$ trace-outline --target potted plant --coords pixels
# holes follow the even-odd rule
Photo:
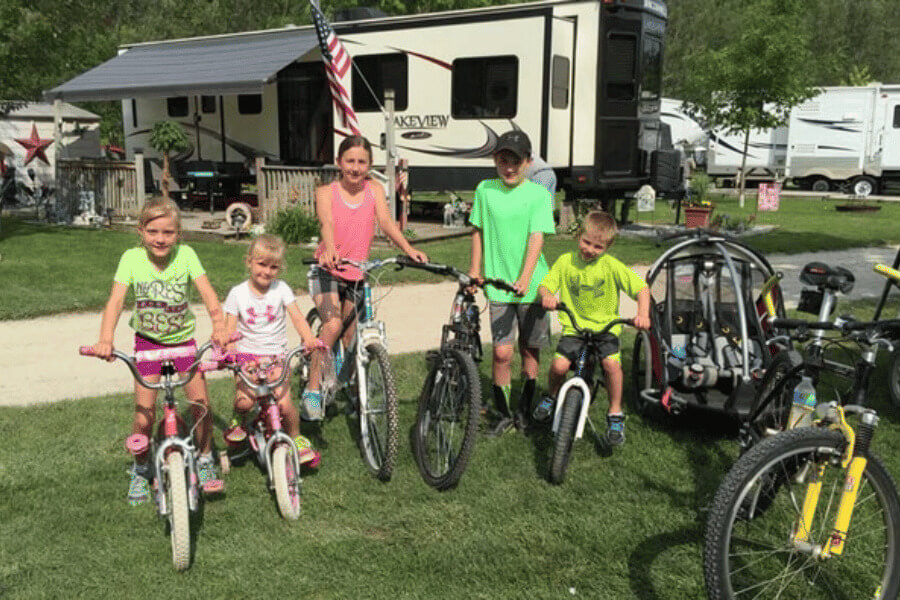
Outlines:
[[[710,219],[715,207],[709,199],[709,191],[712,185],[712,179],[704,172],[695,172],[690,180],[688,189],[689,193],[687,200],[684,206],[685,216],[685,228],[708,228],[710,224]]]

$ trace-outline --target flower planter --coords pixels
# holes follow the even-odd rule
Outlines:
[[[708,228],[712,212],[712,208],[706,207],[684,207],[685,217],[685,228]]]

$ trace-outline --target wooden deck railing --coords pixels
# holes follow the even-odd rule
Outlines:
[[[71,216],[76,216],[86,211],[100,215],[104,215],[108,209],[112,209],[115,216],[135,215],[139,209],[137,176],[134,161],[79,160],[60,159],[58,165],[57,198],[57,210]]]
[[[312,167],[294,167],[266,165],[262,159],[256,159],[257,192],[261,219],[265,223],[279,210],[290,207],[298,206],[307,210],[311,213],[315,213],[315,189],[319,186],[335,180],[340,175],[336,166]]]

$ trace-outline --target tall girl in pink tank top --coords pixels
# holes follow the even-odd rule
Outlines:
[[[311,269],[309,277],[310,292],[323,323],[319,337],[330,348],[338,338],[343,320],[353,312],[357,295],[362,293],[363,274],[357,269],[340,261],[345,259],[367,261],[377,225],[397,247],[414,260],[425,263],[428,259],[425,254],[411,246],[390,214],[383,188],[367,179],[372,162],[371,144],[363,136],[353,136],[344,139],[339,147],[336,162],[341,172],[340,180],[331,184],[319,187],[316,192],[316,209],[320,227],[320,243],[315,254],[318,264]],[[313,363],[309,379],[310,383],[304,394],[304,401],[307,406],[320,402],[318,387],[318,365]],[[355,334],[355,327],[350,327],[344,336],[344,346],[348,347]],[[341,370],[336,357],[336,371]]]

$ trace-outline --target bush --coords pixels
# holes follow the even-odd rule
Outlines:
[[[319,224],[315,215],[298,206],[279,210],[270,221],[266,228],[267,232],[281,236],[284,241],[289,244],[306,243],[319,234]]]

